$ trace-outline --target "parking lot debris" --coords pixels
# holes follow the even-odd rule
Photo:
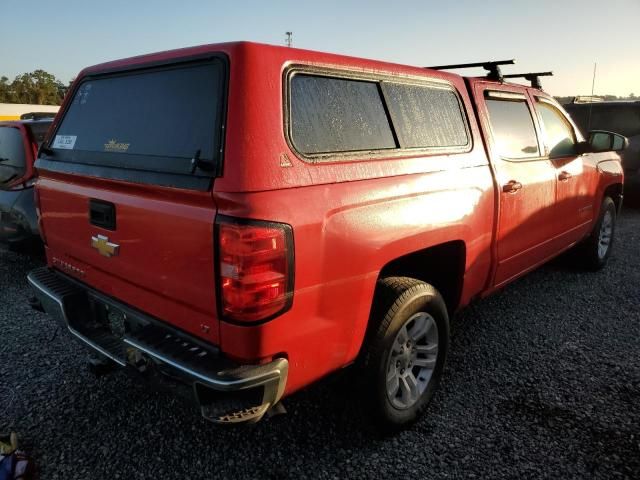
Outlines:
[[[22,451],[18,449],[18,438],[16,432],[12,432],[8,434],[0,434],[0,480],[26,480],[32,477],[33,467],[32,463],[28,456]]]
[[[14,431],[9,434],[3,434],[5,435],[0,434],[0,455],[9,455],[13,453],[17,449],[18,445],[17,436]]]

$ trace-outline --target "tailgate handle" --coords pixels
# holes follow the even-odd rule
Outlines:
[[[90,224],[110,230],[116,230],[116,215],[115,204],[95,199],[90,199],[89,204],[89,218]]]

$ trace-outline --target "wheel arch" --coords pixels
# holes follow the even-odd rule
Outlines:
[[[452,315],[459,307],[463,289],[466,264],[466,243],[462,240],[452,240],[422,249],[407,253],[388,261],[380,270],[376,282],[376,287],[371,298],[371,304],[369,310],[369,315],[364,333],[356,350],[358,356],[363,352],[363,348],[375,326],[372,320],[372,314],[378,292],[378,281],[383,278],[395,276],[413,278],[432,285],[442,296],[449,314]]]
[[[600,204],[607,196],[611,198],[616,206],[616,210],[617,214],[620,214],[623,202],[623,183],[615,183],[609,185],[604,189]]]
[[[439,291],[445,302],[450,315],[457,310],[461,300],[466,260],[466,246],[463,240],[454,240],[405,254],[388,262],[379,272],[378,280],[385,277],[396,276],[415,278],[431,285]]]

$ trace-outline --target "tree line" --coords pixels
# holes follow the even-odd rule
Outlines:
[[[16,103],[50,105],[60,105],[71,83],[65,84],[53,75],[43,70],[39,69],[32,72],[17,75],[12,82],[5,76],[0,76],[0,103]]]
[[[60,105],[71,84],[71,81],[66,85],[52,74],[40,69],[30,72],[17,75],[14,80],[10,82],[8,77],[4,76],[0,76],[0,103],[16,103],[50,105]],[[636,100],[639,98],[632,93],[626,97],[620,97],[613,95],[596,95],[605,101],[620,100]],[[574,96],[568,96],[566,97],[555,97],[561,104],[572,103]]]

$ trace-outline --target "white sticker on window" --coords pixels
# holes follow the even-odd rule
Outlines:
[[[77,136],[73,135],[56,135],[56,136],[52,145],[52,148],[63,149],[73,149],[76,141]]]

